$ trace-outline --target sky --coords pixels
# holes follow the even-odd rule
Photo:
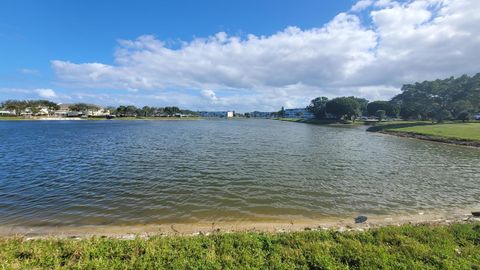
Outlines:
[[[105,106],[129,105],[144,106],[177,106],[194,110],[276,111],[283,106],[287,108],[304,107],[315,97],[357,96],[372,100],[387,100],[399,93],[403,84],[480,72],[480,0],[345,0],[331,1],[309,0],[204,0],[125,1],[1,0],[0,5],[0,101],[10,99],[47,99],[61,103],[87,102]]]

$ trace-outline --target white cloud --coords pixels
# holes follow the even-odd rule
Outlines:
[[[183,42],[179,48],[168,48],[163,41],[151,36],[142,36],[134,40],[121,40],[115,54],[114,64],[94,63],[75,63],[57,60],[52,61],[52,66],[60,83],[67,87],[103,88],[136,91],[138,95],[160,95],[163,101],[176,99],[174,89],[195,89],[201,96],[184,93],[180,94],[195,106],[240,106],[244,108],[255,106],[259,109],[282,105],[295,106],[306,105],[309,99],[320,95],[333,96],[357,94],[371,99],[389,98],[396,94],[402,84],[425,80],[479,72],[480,52],[480,0],[426,0],[404,1],[379,0],[375,1],[358,1],[351,9],[356,12],[363,10],[372,20],[365,24],[356,13],[340,13],[327,24],[319,28],[305,29],[290,27],[269,36],[229,36],[224,32],[205,38],[196,38],[189,42]]]
[[[57,96],[54,90],[50,89],[35,89],[34,92],[39,96],[43,98],[49,99],[50,98],[56,98]]]
[[[287,89],[292,85],[302,84],[316,86],[336,84],[343,84],[348,76],[355,73],[374,59],[370,52],[376,44],[375,32],[361,27],[359,19],[355,16],[342,13],[324,27],[307,30],[291,27],[268,37],[249,35],[245,40],[235,36],[230,37],[223,33],[204,39],[196,39],[188,43],[184,43],[179,49],[166,48],[162,42],[151,36],[143,36],[133,41],[121,41],[120,46],[115,55],[115,66],[98,63],[86,63],[78,64],[65,61],[52,60],[52,66],[61,82],[73,86],[119,89],[158,89],[179,88],[210,89],[214,91],[232,90],[256,92],[262,92],[277,89]]]
[[[358,12],[363,10],[369,7],[373,4],[373,1],[371,0],[359,0],[356,4],[352,6],[351,11],[356,12]]]
[[[200,95],[210,101],[214,102],[218,100],[218,99],[215,92],[213,90],[205,89],[203,90],[201,90]]]

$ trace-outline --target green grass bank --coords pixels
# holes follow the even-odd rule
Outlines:
[[[44,239],[28,240],[24,238],[0,238],[0,269],[7,269],[480,269],[480,222],[448,225],[405,225],[397,227],[382,227],[361,232],[311,231],[269,234],[261,233],[222,233],[205,236],[179,236],[140,238],[125,240],[109,238],[63,239],[48,238]]]
[[[423,121],[400,121],[396,122],[389,122],[381,123],[369,128],[368,131],[380,132],[395,135],[442,142],[474,146],[480,146],[480,122],[469,122],[465,123],[461,122],[434,123]]]

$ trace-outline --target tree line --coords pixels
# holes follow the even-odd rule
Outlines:
[[[29,110],[34,114],[38,113],[42,107],[52,111],[57,110],[61,107],[59,105],[53,102],[46,100],[8,100],[1,103],[0,104],[0,108],[13,112],[15,112],[16,115],[20,115],[20,113],[28,109]]]
[[[443,80],[439,79],[432,81],[425,81],[420,83],[408,84],[403,85],[401,89],[402,93],[398,94],[390,100],[383,100],[370,102],[365,99],[352,96],[348,97],[338,97],[330,100],[325,97],[320,97],[313,99],[307,109],[314,114],[316,118],[332,118],[354,120],[360,116],[375,116],[381,119],[386,117],[407,119],[410,120],[430,120],[438,122],[456,119],[467,121],[476,113],[480,112],[480,72],[472,77],[465,75],[457,78],[451,77]]]
[[[175,106],[159,107],[154,107],[146,106],[139,108],[135,106],[131,105],[126,106],[122,105],[118,107],[107,107],[108,110],[110,110],[110,113],[119,117],[132,117],[136,116],[145,117],[171,116],[176,114],[191,115],[195,116],[197,113],[193,111],[185,109],[181,109]]]
[[[110,110],[110,114],[119,117],[134,117],[138,116],[143,117],[168,116],[172,116],[176,114],[193,115],[197,115],[197,113],[193,111],[179,108],[175,106],[159,107],[154,107],[146,106],[139,108],[132,105],[122,105],[117,107],[107,107],[103,110]],[[0,108],[13,112],[18,115],[28,110],[34,115],[38,113],[41,108],[46,108],[52,112],[60,109],[60,104],[46,100],[8,100],[0,103]],[[81,103],[68,104],[68,110],[71,111],[78,112],[97,111],[102,109],[102,107],[93,104]]]

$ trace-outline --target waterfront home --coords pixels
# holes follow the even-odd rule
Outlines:
[[[25,117],[26,116],[46,116],[50,115],[51,112],[48,107],[40,106],[32,108],[27,108],[20,112],[20,115]]]
[[[314,117],[313,113],[312,113],[305,108],[295,108],[293,109],[285,109],[284,112],[284,118],[293,118],[310,119],[314,118]]]
[[[87,110],[85,113],[86,116],[90,117],[105,117],[110,115],[110,111],[103,108],[99,108],[98,110]]]
[[[59,104],[59,109],[54,112],[54,115],[58,117],[105,117],[110,115],[110,111],[105,109],[98,106],[95,106],[99,108],[97,109],[89,109],[85,111],[74,111],[69,108],[73,105],[71,104]]]
[[[34,115],[41,116],[46,116],[50,115],[51,112],[48,107],[47,107],[42,106],[37,108],[38,111],[34,113]]]
[[[22,111],[20,113],[21,116],[28,117],[33,115],[32,110],[29,108],[27,108]]]
[[[58,117],[67,117],[68,115],[69,110],[69,106],[71,106],[71,104],[59,104],[59,109],[54,112],[54,115]]]

